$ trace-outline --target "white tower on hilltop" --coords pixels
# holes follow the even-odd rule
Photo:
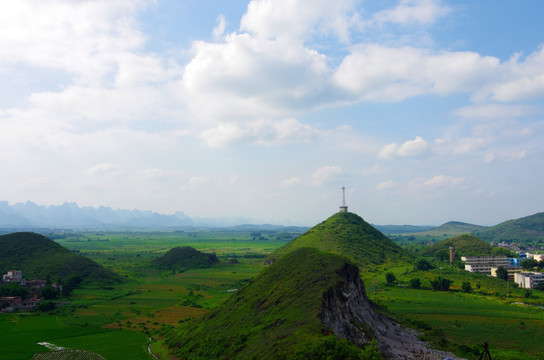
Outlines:
[[[342,187],[343,196],[342,201],[342,205],[340,207],[340,212],[348,213],[348,206],[346,205],[345,196],[345,187]]]

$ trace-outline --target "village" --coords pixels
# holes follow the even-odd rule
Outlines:
[[[18,293],[22,292],[22,294],[2,296],[0,296],[0,311],[3,312],[28,311],[35,310],[38,306],[44,302],[45,298],[54,298],[56,294],[62,291],[62,286],[56,283],[48,284],[46,280],[37,279],[27,280],[24,278],[21,270],[12,270],[2,275],[2,279],[0,279],[0,286],[12,284],[19,290]]]

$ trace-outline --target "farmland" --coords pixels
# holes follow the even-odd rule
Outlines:
[[[161,328],[174,326],[190,317],[197,317],[220,304],[233,292],[262,270],[264,257],[290,240],[294,234],[289,236],[263,232],[258,236],[248,231],[201,231],[186,232],[92,232],[47,234],[65,247],[86,256],[125,277],[128,281],[119,285],[103,287],[87,287],[75,290],[69,304],[51,314],[29,315],[7,314],[0,316],[0,331],[6,335],[0,340],[3,350],[0,359],[28,359],[35,353],[47,350],[36,343],[46,341],[63,347],[92,351],[110,360],[121,359],[150,359],[147,349],[149,335],[155,339],[151,347],[156,354],[167,354],[157,335]],[[471,358],[481,350],[484,341],[488,341],[494,359],[515,359],[532,360],[541,358],[544,353],[544,342],[534,340],[544,338],[544,310],[535,306],[544,304],[542,294],[535,290],[528,298],[523,289],[507,287],[504,281],[467,273],[447,266],[429,271],[414,271],[411,265],[377,269],[362,274],[369,298],[390,312],[402,323],[426,331],[426,339],[443,348]],[[184,272],[155,270],[149,266],[150,262],[175,246],[190,246],[207,253],[215,253],[222,262],[209,268],[191,270]],[[429,282],[438,275],[453,279],[453,284],[449,292],[431,290]],[[414,276],[421,279],[423,289],[411,289],[406,285]],[[398,281],[394,284],[386,284],[385,272],[392,272]],[[462,282],[470,282],[474,291],[468,294],[461,292]]]

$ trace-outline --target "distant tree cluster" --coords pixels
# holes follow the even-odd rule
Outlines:
[[[520,266],[524,269],[531,270],[536,269],[540,270],[544,269],[544,260],[538,261],[532,258],[530,259],[523,260],[520,262]]]
[[[452,280],[439,276],[430,281],[431,286],[434,290],[443,291],[448,291],[450,287],[453,282]]]

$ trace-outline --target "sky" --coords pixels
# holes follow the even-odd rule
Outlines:
[[[439,225],[451,220],[490,225],[544,211],[544,33],[543,1],[469,0],[310,0],[164,0],[21,0],[0,2],[0,200],[14,203],[31,201],[44,206],[73,202],[84,206],[147,210],[170,214],[180,211],[192,217],[247,217],[263,222],[312,226],[339,210],[344,185],[348,208],[373,224]]]

